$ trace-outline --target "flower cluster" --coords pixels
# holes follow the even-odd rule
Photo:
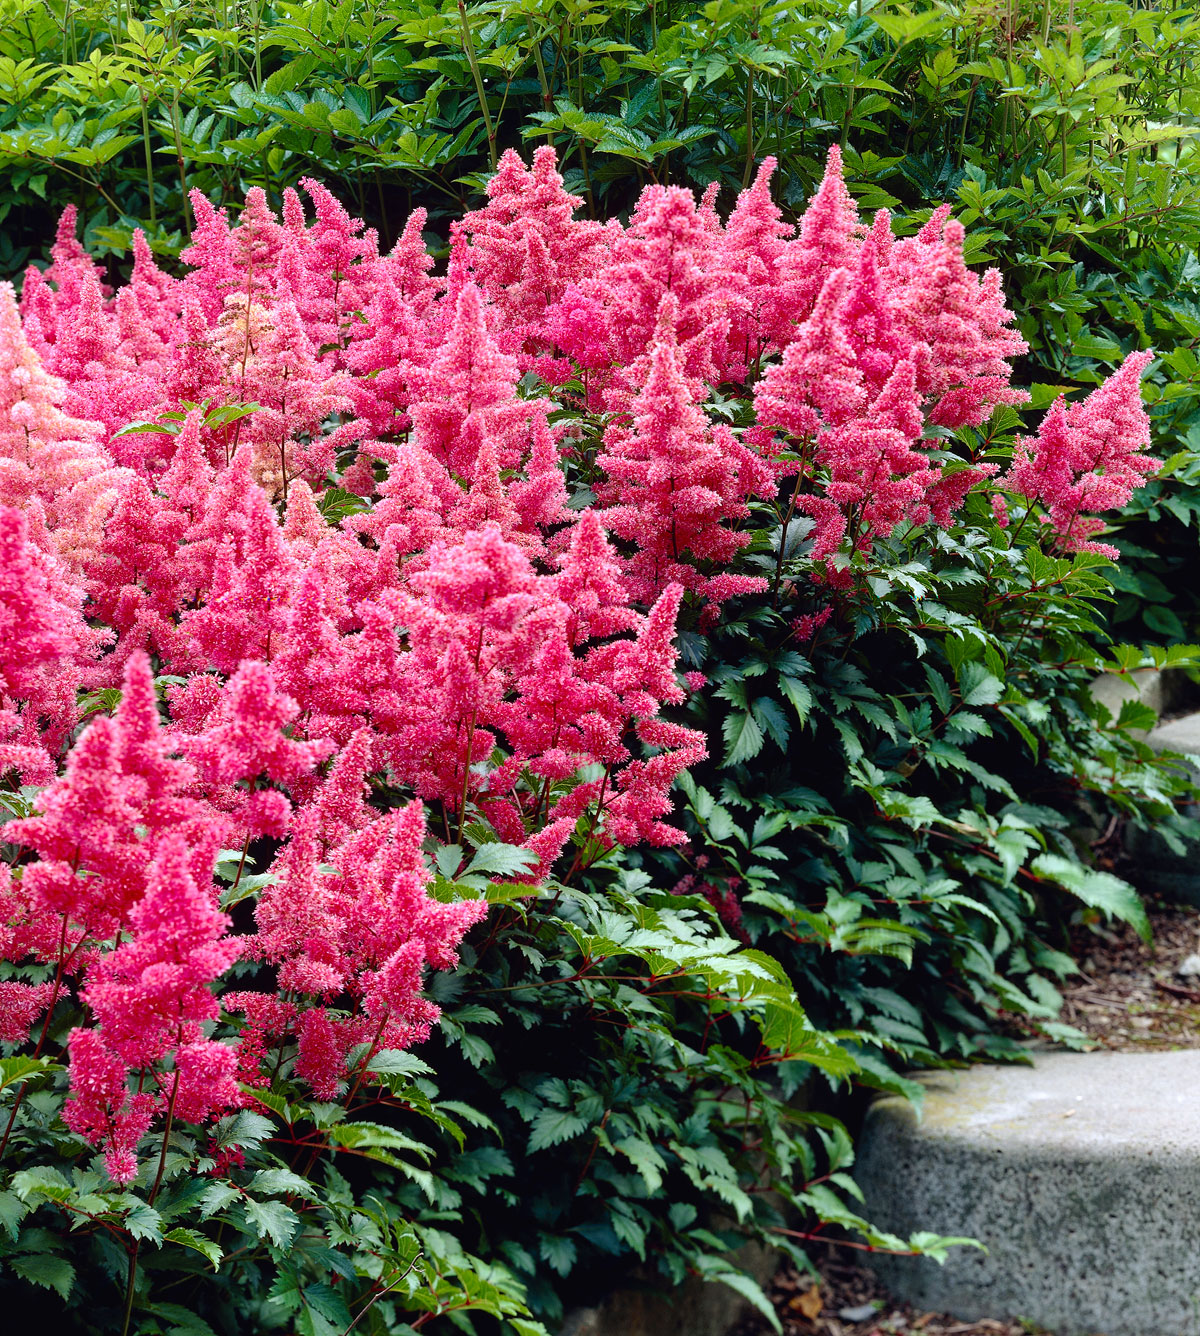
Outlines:
[[[69,994],[85,1019],[70,1034],[70,1127],[105,1150],[114,1178],[135,1175],[138,1141],[155,1120],[201,1122],[236,1106],[285,1062],[323,1100],[359,1084],[375,1052],[421,1042],[439,1015],[421,991],[427,969],[448,969],[485,902],[431,897],[430,848],[464,867],[481,843],[500,842],[509,879],[570,878],[613,845],[673,844],[670,786],[705,754],[702,736],[663,715],[704,679],[677,673],[674,639],[682,599],[711,621],[726,601],[766,587],[754,568],[734,569],[755,504],[786,504],[814,519],[817,575],[836,587],[854,556],[902,524],[945,523],[998,467],[951,454],[946,439],[1023,398],[1010,384],[1012,358],[1023,350],[994,271],[978,277],[963,262],[964,230],[941,209],[915,236],[897,240],[886,212],[862,223],[832,151],[824,181],[796,227],[770,199],[771,158],[722,220],[715,195],[650,186],[627,224],[582,221],[548,147],[528,167],[507,153],[481,207],[453,226],[447,274],[435,276],[417,211],[390,253],[317,182],[285,195],[278,216],[256,189],[235,221],[194,192],[195,227],[180,278],[162,268],[138,233],[130,279],[113,292],[64,215],[48,266],[0,295],[0,763],[10,780],[40,788],[32,814],[5,827],[19,857],[1,885],[0,953],[30,980],[0,983],[0,1038],[19,1043]],[[998,515],[1020,496],[1066,549],[1096,549],[1097,511],[1119,504],[1152,466],[1137,380],[1150,354],[1138,354],[1082,405],[1057,404],[993,487]],[[233,920],[220,908],[214,869],[257,870],[254,898]]]

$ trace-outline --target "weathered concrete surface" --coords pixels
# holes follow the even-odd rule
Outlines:
[[[692,1278],[667,1298],[651,1291],[630,1288],[615,1291],[601,1305],[572,1311],[561,1328],[560,1336],[724,1336],[752,1309],[748,1302],[726,1285]],[[751,1241],[732,1255],[734,1264],[765,1286],[779,1266],[781,1253]]]
[[[1134,701],[1148,706],[1160,717],[1168,707],[1172,674],[1154,669],[1140,669],[1125,675],[1104,672],[1093,679],[1089,689],[1092,698],[1106,707],[1114,720],[1120,715],[1122,705],[1127,701]],[[1136,730],[1134,735],[1145,738],[1146,730]]]
[[[990,1251],[955,1250],[944,1267],[923,1259],[877,1257],[878,1270],[898,1294],[926,1308],[949,1311],[965,1319],[1024,1317],[1063,1336],[1200,1336],[1200,1052],[1045,1054],[1030,1068],[983,1067],[922,1077],[927,1093],[922,1121],[903,1100],[879,1100],[868,1116],[857,1169],[869,1219],[899,1234],[925,1230],[980,1239]]]

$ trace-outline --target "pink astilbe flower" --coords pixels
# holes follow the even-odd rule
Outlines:
[[[1155,354],[1150,349],[1128,354],[1121,366],[1083,400],[1069,405],[1061,395],[1048,410],[1035,438],[1019,437],[1011,467],[997,485],[1045,508],[1043,521],[1054,541],[1070,551],[1094,552],[1117,560],[1120,552],[1112,545],[1096,542],[1092,536],[1104,527],[1101,519],[1083,512],[1113,509],[1126,505],[1135,489],[1162,464],[1146,453],[1150,445],[1150,423],[1141,399],[1140,376]]]
[[[306,776],[333,749],[327,741],[294,741],[283,732],[299,712],[295,701],[277,690],[270,667],[260,662],[247,659],[229,681],[204,731],[179,737],[180,748],[198,769],[201,786],[210,802],[226,813],[238,838],[254,838],[261,834],[284,835],[292,807],[281,789],[263,786],[264,780],[283,785]]]
[[[775,157],[765,158],[752,185],[740,193],[723,231],[723,266],[738,275],[747,302],[732,312],[729,346],[723,358],[727,376],[740,381],[765,353],[783,348],[792,337],[803,294],[798,294],[788,266],[789,244],[795,229],[783,221],[781,212],[770,196],[770,182],[777,165]]]
[[[850,279],[848,270],[835,270],[829,275],[812,312],[785,351],[781,362],[770,364],[754,392],[754,403],[759,423],[780,428],[799,441],[813,438],[822,426],[838,426],[857,417],[867,404],[862,373],[842,320],[842,309]]]
[[[441,904],[426,893],[430,875],[420,849],[426,833],[422,808],[415,803],[367,823],[341,840],[329,822],[332,807],[323,789],[312,805],[298,812],[294,837],[276,859],[276,879],[259,900],[256,948],[266,963],[277,966],[281,985],[301,994],[324,999],[347,992],[356,1008],[348,1015],[321,1005],[308,1007],[298,1021],[299,1055],[295,1069],[320,1098],[335,1098],[345,1076],[348,1051],[365,1040],[369,1046],[363,1064],[382,1048],[401,1049],[423,1041],[440,1012],[420,994],[425,968],[452,969],[463,934],[488,910],[484,900]],[[225,1004],[246,1010],[251,1047],[268,1048],[267,1035],[294,1023],[292,1017],[263,1009],[253,993],[229,996]]]
[[[645,360],[654,341],[663,297],[670,293],[675,300],[674,329],[683,374],[692,381],[721,379],[719,351],[727,346],[732,311],[744,309],[747,300],[737,273],[723,267],[720,241],[704,225],[691,192],[678,187],[650,186],[642,193],[627,231],[614,236],[610,263],[568,290],[549,325],[555,341],[584,367],[607,371],[612,387],[605,401],[610,411],[626,407],[629,389],[645,381]]]
[[[172,1115],[196,1123],[242,1103],[235,1077],[237,1057],[231,1047],[203,1037],[202,1025],[218,1018],[218,1002],[210,988],[240,954],[240,943],[225,935],[230,920],[214,907],[211,885],[198,887],[192,876],[187,850],[177,835],[164,842],[151,869],[145,895],[131,908],[128,939],[94,959],[82,995],[98,1027],[74,1030],[69,1038],[71,1095],[64,1110],[64,1122],[93,1145],[103,1144],[110,1175],[118,1182],[130,1181],[136,1171],[136,1144],[164,1104]],[[128,1075],[137,1069],[153,1071],[161,1090],[157,1095],[128,1093]],[[174,1059],[171,1075],[160,1069],[166,1059]]]
[[[190,767],[167,757],[168,742],[160,727],[148,662],[135,655],[127,666],[121,704],[113,717],[99,716],[90,723],[70,752],[64,774],[39,795],[34,815],[8,824],[6,839],[37,852],[39,860],[25,868],[22,885],[34,910],[56,917],[70,947],[89,937],[101,942],[127,924],[129,912],[145,893],[148,871],[161,841],[174,834],[184,836],[200,861],[214,855],[222,832],[206,810],[187,796],[193,778]]]
[[[833,144],[828,152],[825,172],[821,183],[800,220],[799,235],[789,246],[783,268],[794,304],[794,318],[798,323],[808,317],[831,272],[840,268],[853,268],[865,229],[860,225],[857,207],[845,185],[841,149]]]
[[[0,767],[18,770],[23,783],[46,783],[54,774],[53,758],[77,724],[76,686],[87,678],[102,637],[83,621],[81,591],[72,585],[54,554],[38,550],[29,540],[24,516],[10,508],[0,506]]]
[[[469,481],[474,475],[475,453],[483,436],[493,441],[501,467],[515,467],[523,452],[518,442],[525,433],[531,410],[517,398],[515,387],[520,374],[516,360],[499,349],[488,331],[479,289],[469,283],[458,296],[453,325],[447,342],[427,367],[409,369],[411,392],[410,407],[415,441],[437,461]],[[464,442],[463,426],[471,416],[477,416],[480,433]]]
[[[963,260],[964,228],[957,221],[945,221],[937,240],[923,241],[924,231],[915,239],[896,243],[890,252],[889,271],[894,283],[898,274],[907,280],[896,296],[897,317],[914,343],[924,343],[929,353],[919,361],[918,387],[923,398],[934,401],[930,419],[934,424],[954,427],[981,425],[997,405],[1023,403],[1028,395],[1011,387],[1011,358],[1024,354],[1028,345],[1010,326],[1015,316],[1006,306],[997,269],[988,270],[981,278],[967,269]]]
[[[463,216],[462,229],[471,242],[469,261],[472,276],[488,299],[501,311],[504,322],[527,357],[546,350],[551,342],[547,327],[548,314],[571,283],[583,280],[604,256],[606,235],[601,224],[574,219],[584,200],[567,192],[557,168],[557,153],[552,146],[544,145],[535,150],[531,168],[527,170],[515,150],[506,150],[487,187],[488,204]]]
[[[120,1057],[107,1048],[100,1033],[94,1029],[75,1028],[68,1039],[71,1094],[64,1107],[62,1116],[65,1125],[93,1146],[104,1145],[106,1167],[111,1178],[120,1185],[136,1178],[138,1142],[149,1131],[159,1104],[157,1097],[146,1092],[132,1093],[129,1086],[129,1069]]]
[[[216,209],[201,191],[194,189],[187,195],[193,211],[194,224],[189,245],[181,251],[180,258],[191,269],[183,280],[185,305],[193,300],[209,321],[215,321],[221,312],[228,294],[238,287],[243,278],[236,262],[228,215],[224,208]]]
[[[262,406],[248,419],[242,438],[252,444],[252,470],[257,482],[270,495],[280,492],[286,501],[290,479],[301,475],[311,482],[320,482],[334,462],[334,440],[322,434],[323,421],[336,411],[350,411],[352,404],[347,381],[339,375],[330,375],[320,367],[291,296],[285,291],[275,301],[269,330],[262,337],[239,385],[239,395]]]
[[[722,522],[747,516],[746,497],[770,491],[775,479],[769,467],[726,428],[711,428],[680,368],[674,335],[675,303],[670,294],[663,299],[647,380],[633,402],[633,427],[611,426],[597,462],[608,478],[597,490],[603,520],[615,536],[637,546],[626,573],[635,599],[649,603],[672,581],[717,603],[731,595],[766,588],[762,580],[720,572],[720,585],[693,563],[723,567],[750,539]]]

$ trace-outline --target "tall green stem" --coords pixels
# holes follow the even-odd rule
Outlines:
[[[464,48],[472,73],[487,134],[490,164],[493,170],[497,168],[496,137],[487,102],[486,95],[480,69],[474,49],[466,8],[464,0],[458,0],[458,8],[463,37]]]

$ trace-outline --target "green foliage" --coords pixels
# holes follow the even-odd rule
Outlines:
[[[1124,645],[1100,650],[1111,566],[1098,556],[1050,556],[995,525],[985,501],[973,497],[963,520],[950,530],[910,529],[853,561],[851,593],[828,593],[834,615],[810,643],[798,643],[794,614],[822,597],[802,541],[778,557],[783,509],[764,508],[748,559],[774,582],[775,598],[728,619],[710,638],[690,637],[688,651],[718,686],[693,698],[696,718],[709,732],[715,762],[685,779],[692,849],[663,856],[672,873],[739,889],[748,939],[783,960],[814,1024],[837,1033],[860,1067],[858,1082],[916,1094],[897,1072],[905,1066],[1021,1056],[1020,1041],[1036,1032],[1072,1043],[1082,1038],[1058,1023],[1059,984],[1075,965],[1053,942],[1066,917],[1124,919],[1148,936],[1146,914],[1134,886],[1094,864],[1093,847],[1112,824],[1153,830],[1180,854],[1200,832],[1181,809],[1194,790],[1181,771],[1153,753],[1134,731],[1152,723],[1144,706],[1129,703],[1115,720],[1087,692],[1094,674],[1153,666],[1195,667],[1200,649],[1190,646],[1147,652]]]

